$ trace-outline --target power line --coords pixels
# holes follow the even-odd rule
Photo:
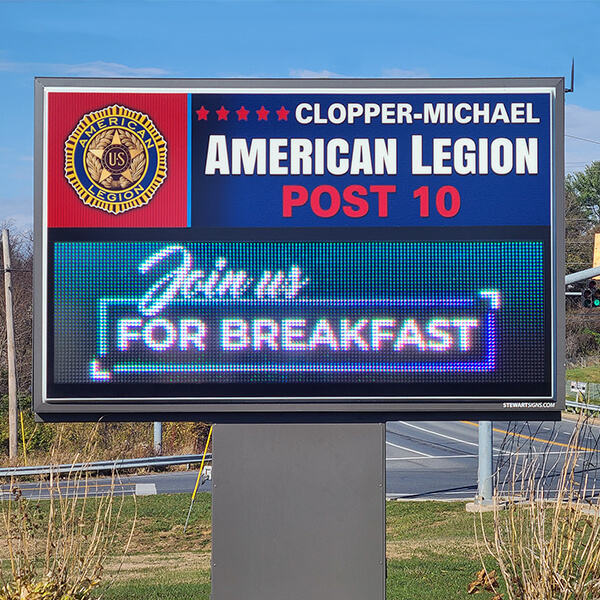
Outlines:
[[[597,141],[575,136],[569,134],[565,134],[565,138],[566,137],[583,141],[600,145],[600,141]]]

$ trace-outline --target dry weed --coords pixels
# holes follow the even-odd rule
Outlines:
[[[10,495],[1,501],[1,514],[8,559],[0,570],[0,600],[87,600],[102,580],[103,565],[109,553],[114,553],[114,546],[118,537],[124,498],[115,497],[115,477],[107,493],[100,497],[92,498],[86,473],[73,470],[63,477],[53,471],[48,481],[44,482],[44,488],[49,488],[50,498],[46,501],[29,500],[22,495],[18,485],[12,480]],[[135,521],[134,515],[132,527],[123,551],[124,558],[132,538]],[[73,463],[86,462],[80,455],[73,459]],[[82,454],[91,454],[92,448],[86,447]],[[57,444],[55,456],[61,456],[60,448]]]
[[[583,417],[579,422],[562,455],[554,459],[549,451],[536,453],[529,450],[525,454],[513,453],[504,486],[499,487],[495,500],[493,539],[483,534],[489,552],[496,560],[505,583],[507,600],[590,600],[600,598],[600,499],[593,489],[588,489],[589,460],[597,461],[597,444],[590,435],[591,430]]]

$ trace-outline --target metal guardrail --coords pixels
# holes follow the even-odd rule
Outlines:
[[[589,411],[596,412],[600,412],[600,405],[594,404],[581,403],[576,401],[566,400],[566,406],[572,408],[576,408]]]
[[[200,463],[202,462],[203,454],[193,454],[195,455],[165,456],[135,459],[125,459],[119,460],[69,464],[50,466],[40,466],[20,467],[0,468],[0,477],[17,477],[37,475],[43,475],[53,473],[61,474],[82,471],[88,472],[117,471],[131,469],[152,467],[157,468],[171,466]],[[212,454],[206,454],[206,461],[212,461]]]
[[[80,463],[51,466],[40,466],[22,467],[0,468],[0,477],[17,477],[49,474],[54,473],[61,474],[82,471],[89,472],[116,471],[140,468],[156,468],[179,465],[201,463],[203,457],[202,453],[193,455],[165,456],[135,459],[126,459],[110,461],[100,461],[88,463]],[[600,405],[583,403],[566,400],[566,407],[596,412],[600,412]],[[212,454],[206,454],[206,461],[212,461]]]

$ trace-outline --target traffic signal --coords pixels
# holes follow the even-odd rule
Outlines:
[[[585,289],[583,290],[582,295],[583,306],[587,308],[592,307],[596,308],[600,307],[600,288],[597,284],[597,280],[589,280]]]

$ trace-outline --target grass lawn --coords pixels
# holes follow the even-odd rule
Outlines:
[[[106,600],[209,600],[210,588],[210,494],[202,493],[197,496],[189,526],[184,535],[183,528],[190,501],[190,494],[151,496],[138,498],[138,522],[132,548],[113,584],[101,590]],[[422,502],[394,502],[387,502],[387,551],[388,565],[387,598],[391,600],[443,600],[472,598],[467,593],[467,587],[481,567],[478,547],[475,540],[474,525],[481,517],[466,512],[463,503]],[[107,565],[106,578],[116,575],[118,564],[113,560]],[[485,592],[477,596],[482,600],[490,600],[493,594]],[[486,514],[483,521],[490,525],[492,515]]]
[[[566,379],[568,380],[585,382],[590,383],[600,383],[600,365],[593,365],[591,366],[570,368],[566,370]]]

